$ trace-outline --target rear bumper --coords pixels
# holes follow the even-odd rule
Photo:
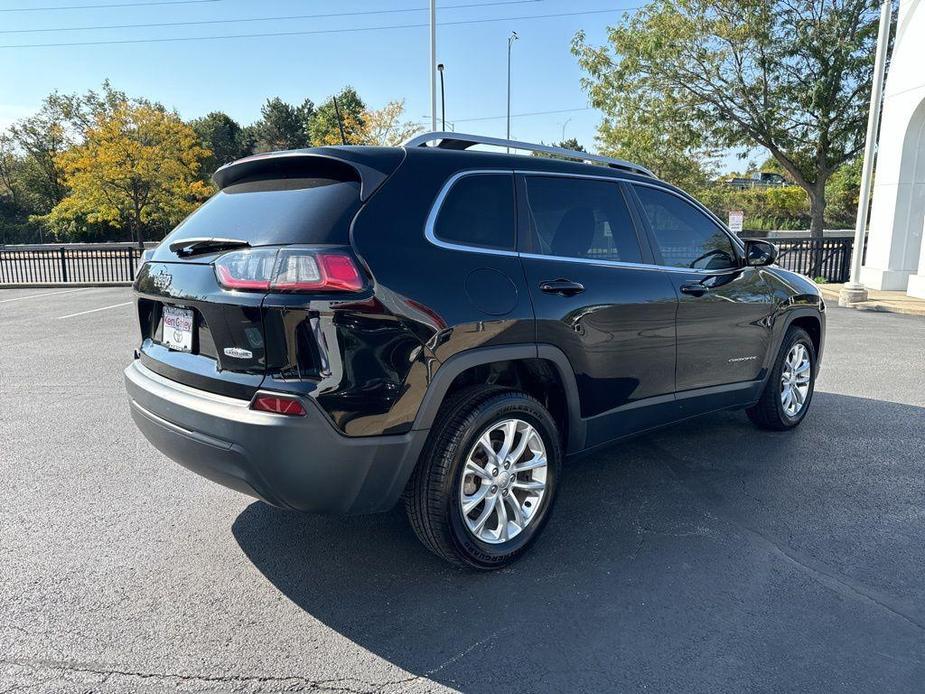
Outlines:
[[[367,513],[387,510],[396,503],[416,463],[428,431],[420,430],[394,436],[346,437],[336,431],[310,397],[303,400],[307,416],[291,417],[249,410],[249,402],[190,388],[156,374],[135,361],[125,369],[125,381],[134,422],[155,448],[184,467],[211,480],[274,505],[308,512]]]

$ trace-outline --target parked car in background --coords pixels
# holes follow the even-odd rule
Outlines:
[[[737,239],[702,205],[638,165],[581,152],[451,133],[429,133],[396,148],[326,147],[253,156],[222,167],[213,177],[220,192],[164,239],[141,269],[135,283],[140,345],[124,376],[134,418],[149,442],[180,464],[214,481],[284,508],[308,512],[367,513],[387,510],[402,499],[416,534],[429,549],[450,562],[481,569],[502,567],[526,550],[550,517],[563,465],[575,456],[625,437],[705,413],[744,407],[758,426],[782,431],[797,426],[808,413],[824,344],[825,308],[816,285],[773,265],[777,249],[765,241]],[[545,158],[471,150],[478,144],[555,153]]]
[[[790,183],[782,174],[770,172],[755,172],[749,177],[741,177],[737,176],[728,178],[724,182],[728,186],[740,189],[757,188],[784,187]]]

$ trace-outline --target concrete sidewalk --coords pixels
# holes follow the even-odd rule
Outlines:
[[[925,300],[909,296],[904,291],[885,291],[869,289],[868,294],[868,301],[853,303],[850,307],[862,310],[876,311],[925,316]],[[827,303],[834,305],[838,304],[839,293],[844,284],[819,284],[818,285]]]

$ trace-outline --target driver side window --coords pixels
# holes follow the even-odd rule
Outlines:
[[[730,237],[706,215],[692,205],[676,195],[648,186],[635,185],[635,190],[648,220],[665,265],[685,268],[713,270],[727,269],[737,265],[735,251]]]

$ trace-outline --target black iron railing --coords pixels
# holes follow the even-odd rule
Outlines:
[[[132,283],[141,252],[137,245],[129,243],[106,244],[27,245],[0,246],[0,285],[104,283]],[[849,278],[853,241],[851,237],[829,237],[821,239],[802,238],[796,239],[771,239],[780,249],[778,264],[787,269],[798,272],[812,278],[823,277],[829,282],[846,282]]]
[[[100,244],[32,245],[0,246],[0,285],[94,283],[132,283],[141,252],[136,244],[126,243]]]
[[[852,237],[830,237],[821,239],[804,238],[798,239],[768,239],[778,246],[779,252],[777,264],[785,268],[802,274],[813,279],[823,276],[828,282],[841,283],[849,281],[850,270],[854,241]]]

